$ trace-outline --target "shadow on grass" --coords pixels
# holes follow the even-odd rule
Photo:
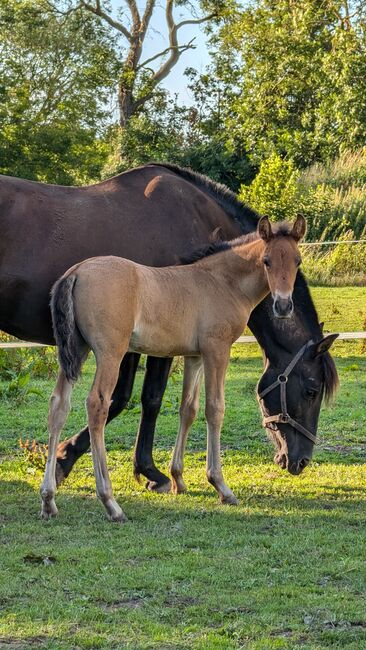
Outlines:
[[[300,494],[284,493],[286,486],[277,487],[271,492],[273,485],[268,481],[268,485],[244,486],[235,490],[239,500],[239,506],[220,505],[217,495],[209,485],[206,489],[189,489],[185,495],[159,494],[141,492],[134,495],[124,493],[119,489],[115,491],[115,496],[127,515],[130,523],[138,524],[154,517],[158,520],[168,518],[173,522],[180,519],[191,520],[213,518],[218,521],[241,522],[246,521],[277,520],[292,522],[306,520],[307,524],[316,525],[321,522],[347,524],[364,526],[366,522],[366,490],[360,486],[333,486],[317,484],[315,491],[302,485]],[[59,510],[59,516],[51,521],[40,520],[40,498],[38,490],[25,481],[4,481],[0,482],[0,523],[4,524],[17,521],[27,523],[39,521],[41,526],[50,527],[59,525],[72,527],[97,521],[99,525],[104,522],[113,528],[126,528],[108,522],[104,509],[98,500],[92,488],[83,494],[73,491],[60,489],[56,495],[56,500]]]

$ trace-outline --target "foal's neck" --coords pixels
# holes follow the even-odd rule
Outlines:
[[[207,260],[207,267],[210,267],[211,272],[228,284],[229,290],[238,294],[238,297],[243,297],[250,301],[252,307],[258,304],[269,292],[269,288],[263,262],[263,255],[265,247],[264,241],[260,238],[250,242],[237,245]]]

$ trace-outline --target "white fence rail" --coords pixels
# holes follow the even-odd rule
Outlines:
[[[6,342],[0,343],[0,349],[10,349],[25,348],[30,347],[28,348],[47,347],[43,344],[23,341],[17,342]],[[362,339],[366,339],[366,331],[362,331],[358,332],[343,332],[339,333],[339,340],[347,340]],[[241,344],[253,343],[257,342],[255,337],[250,335],[243,335],[237,339],[236,343]]]

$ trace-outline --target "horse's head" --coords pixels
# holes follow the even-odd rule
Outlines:
[[[284,223],[273,229],[267,216],[262,217],[258,224],[258,233],[265,244],[262,260],[264,265],[268,283],[273,300],[273,310],[276,317],[281,318],[289,318],[293,312],[293,304],[292,295],[298,268],[301,262],[301,256],[297,243],[304,237],[306,230],[306,221],[303,215],[299,215],[291,228],[290,224]]]
[[[338,386],[338,378],[335,365],[328,351],[338,334],[331,334],[317,341],[309,340],[292,355],[283,356],[281,361],[267,359],[265,370],[258,384],[258,396],[263,416],[263,423],[278,449],[274,459],[276,463],[293,474],[300,474],[311,460],[314,446],[320,408],[323,396],[329,401]]]

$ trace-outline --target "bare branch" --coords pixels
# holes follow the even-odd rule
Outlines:
[[[151,17],[156,4],[156,0],[148,0],[146,4],[145,11],[143,15],[143,17],[141,21],[140,34],[140,39],[143,40],[145,36]]]
[[[201,24],[210,20],[218,15],[217,13],[213,13],[198,19],[189,19],[182,21],[176,25],[176,29],[178,30],[182,27],[186,25],[190,25],[192,24],[196,25]]]
[[[92,5],[84,0],[81,0],[81,6],[96,15],[100,17],[111,26],[118,31],[124,35],[130,42],[133,40],[131,34],[128,30],[123,24],[118,21],[114,20],[111,16],[101,9],[101,6],[99,0],[96,0],[96,5]]]
[[[147,67],[147,65],[158,58],[162,57],[170,52],[172,48],[171,47],[167,47],[166,49],[160,52],[146,60],[137,67],[136,70],[138,70],[144,67]],[[179,49],[179,54],[180,54],[189,49],[195,49],[196,47],[193,43],[196,39],[194,36],[189,43],[183,45],[177,46],[178,51]]]
[[[173,0],[167,0],[166,5],[166,18],[169,34],[169,43],[170,55],[168,58],[155,73],[153,79],[154,86],[161,82],[170,72],[179,59],[182,53],[189,48],[181,49],[178,44],[177,33],[182,26],[189,24],[198,24],[207,21],[216,14],[209,15],[199,19],[193,19],[182,21],[176,25],[173,16]]]
[[[135,0],[126,0],[126,1],[128,5],[132,16],[133,24],[133,31],[136,32],[139,30],[141,22],[140,15],[138,10],[137,5]]]

